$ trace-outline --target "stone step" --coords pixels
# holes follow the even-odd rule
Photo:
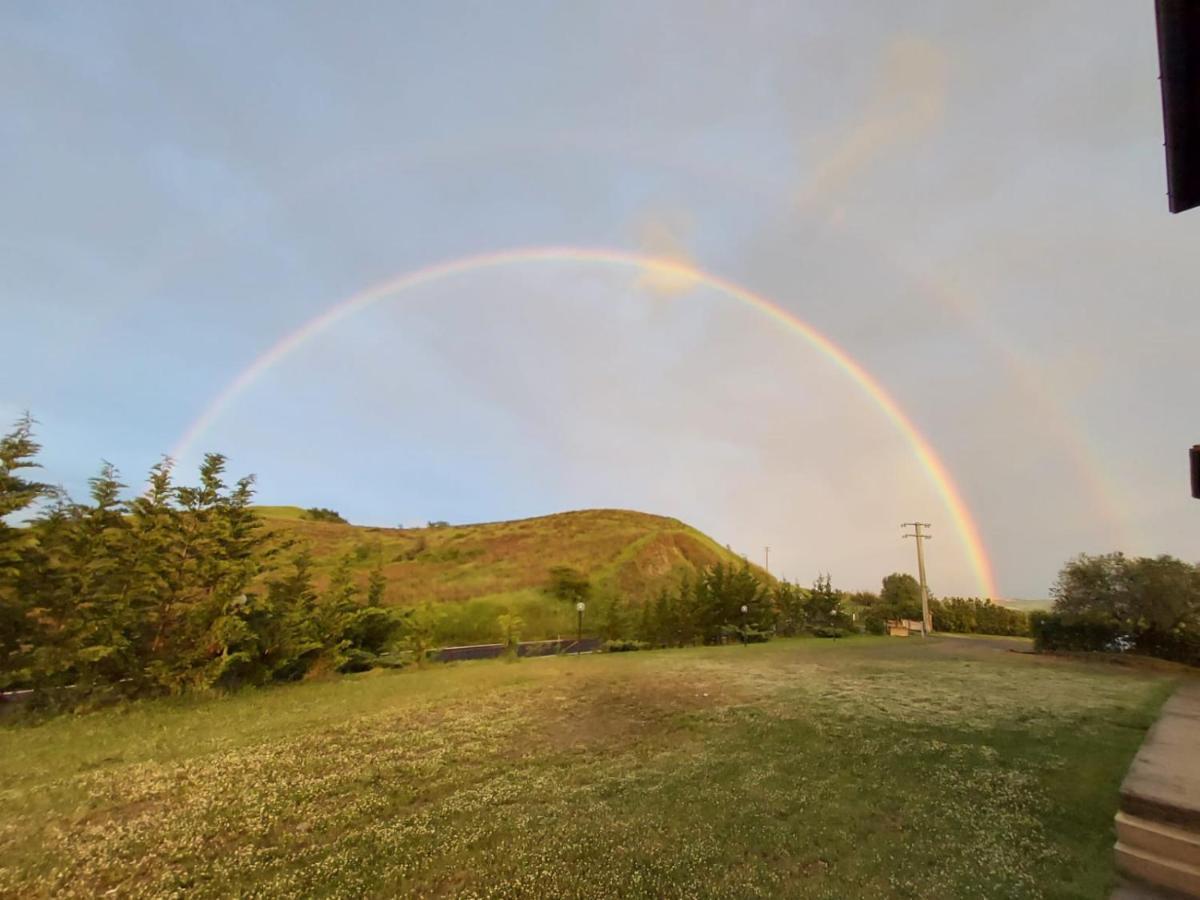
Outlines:
[[[1148,851],[1118,842],[1115,848],[1116,861],[1121,872],[1130,877],[1189,898],[1200,898],[1200,867],[1164,858]]]
[[[1171,825],[1148,820],[1120,811],[1115,818],[1118,842],[1132,848],[1138,849],[1175,862],[1200,867],[1200,833]]]
[[[1200,765],[1196,764],[1197,748],[1200,744],[1200,678],[1184,680],[1164,705],[1159,719],[1151,729],[1133,761],[1120,789],[1120,810],[1132,816],[1200,833]]]

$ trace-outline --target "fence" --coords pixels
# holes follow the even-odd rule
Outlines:
[[[520,642],[517,647],[518,657],[534,657],[560,654],[590,653],[599,650],[603,642],[602,638],[588,637],[580,640],[566,639]],[[431,652],[430,656],[434,659],[445,662],[452,661],[496,658],[502,655],[507,647],[503,643],[485,644],[443,648]]]

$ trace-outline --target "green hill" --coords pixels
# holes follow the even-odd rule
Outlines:
[[[299,507],[265,506],[257,509],[271,530],[310,546],[320,585],[340,558],[347,557],[362,583],[378,565],[387,579],[385,602],[396,605],[436,604],[440,616],[439,639],[448,642],[496,639],[497,616],[510,611],[525,620],[523,637],[533,639],[575,632],[575,611],[570,605],[546,594],[550,568],[568,565],[591,578],[592,597],[585,621],[595,627],[615,599],[632,610],[664,588],[674,588],[683,577],[722,561],[741,564],[742,558],[677,519],[624,510],[585,510],[512,521],[422,528],[383,528],[307,520]]]

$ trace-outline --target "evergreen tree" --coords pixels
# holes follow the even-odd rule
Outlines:
[[[641,606],[637,631],[637,640],[652,644],[656,644],[656,639],[655,630],[651,607],[649,603],[643,602]]]
[[[653,629],[653,644],[657,646],[673,646],[677,640],[677,627],[674,618],[670,594],[662,588],[653,602],[651,617]]]
[[[367,592],[367,605],[370,607],[381,607],[385,596],[387,581],[382,571],[382,567],[377,565],[372,571],[369,577]]]
[[[627,632],[626,615],[626,607],[620,597],[614,594],[608,598],[605,605],[603,623],[602,627],[604,636],[607,640],[617,640],[623,638]]]
[[[826,574],[816,578],[807,605],[807,617],[810,625],[814,627],[827,627],[839,624],[840,614],[840,596],[832,587],[830,575]]]
[[[40,449],[33,436],[33,419],[26,413],[8,433],[0,437],[0,688],[25,683],[28,678],[28,655],[36,636],[36,630],[30,622],[27,595],[16,589],[34,538],[31,529],[15,527],[5,520],[9,517],[22,512],[52,492],[48,486],[24,477],[24,470],[39,468],[36,457]]]

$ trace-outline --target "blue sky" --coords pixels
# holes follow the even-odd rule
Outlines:
[[[766,295],[841,344],[885,385],[945,460],[975,514],[1005,595],[1044,596],[1059,564],[1078,551],[1194,554],[1198,509],[1186,495],[1185,448],[1195,441],[1196,245],[1200,215],[1167,215],[1152,10],[1135,4],[1033,3],[437,3],[421,4],[21,4],[0,11],[0,301],[8,340],[0,364],[0,417],[30,409],[39,420],[47,474],[80,495],[102,457],[117,463],[134,484],[232,378],[284,335],[364,286],[442,260],[522,246],[572,244],[676,256]],[[464,274],[379,303],[312,340],[239,397],[200,442],[230,455],[232,471],[258,473],[263,502],[331,506],[363,524],[493,520],[591,506],[625,506],[681,517],[756,558],[771,544],[773,568],[805,583],[825,570],[843,587],[867,587],[913,561],[896,525],[915,516],[935,524],[929,576],[936,593],[975,593],[976,583],[945,506],[903,437],[838,367],[769,320],[702,287],[661,285],[606,266],[553,263]]]

